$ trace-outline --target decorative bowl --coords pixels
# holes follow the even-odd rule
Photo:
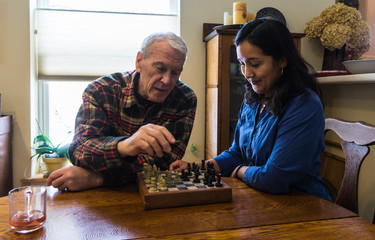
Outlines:
[[[373,73],[375,73],[375,59],[364,59],[362,60],[354,60],[344,61],[343,64],[348,71],[353,74]]]

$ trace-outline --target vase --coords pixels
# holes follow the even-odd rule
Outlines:
[[[343,66],[342,62],[344,61],[345,57],[345,44],[342,48],[331,51],[329,49],[325,48],[324,51],[323,62],[322,66],[322,70],[343,70]]]
[[[44,156],[43,161],[44,162],[46,169],[47,173],[49,173],[49,174],[59,169],[70,165],[70,161],[69,159],[65,157],[55,158],[45,158]]]

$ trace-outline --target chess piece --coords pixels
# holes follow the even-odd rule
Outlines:
[[[168,186],[173,185],[172,174],[172,172],[167,170],[165,173],[165,177],[164,177],[166,185]]]
[[[205,160],[201,160],[201,170],[206,170],[205,164]]]
[[[148,191],[151,192],[156,192],[157,190],[157,186],[156,177],[151,177],[151,186]]]
[[[214,185],[212,182],[212,178],[210,175],[207,181],[207,186],[209,187],[213,187]]]
[[[195,174],[193,182],[196,183],[200,183],[199,176],[199,172],[195,171]]]
[[[181,179],[184,181],[189,181],[189,177],[188,179],[189,173],[187,172],[183,169],[181,173]]]
[[[166,183],[164,179],[165,178],[160,177],[158,182],[157,183],[158,188],[162,191],[166,191],[167,190]]]
[[[188,163],[187,170],[188,176],[192,176],[191,169],[191,165],[192,164]]]
[[[216,182],[215,186],[218,187],[222,187],[223,185],[221,181],[221,173],[218,173],[216,176],[217,181]]]
[[[175,178],[174,176],[174,182],[180,182],[181,180],[180,175],[178,171],[175,171],[175,176],[174,174]]]

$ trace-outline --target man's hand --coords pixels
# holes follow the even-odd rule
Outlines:
[[[184,161],[180,160],[175,160],[177,161],[172,162],[169,167],[169,170],[172,171],[182,171],[183,169],[187,169],[188,163]]]
[[[79,191],[87,189],[101,186],[103,183],[103,177],[99,174],[83,168],[75,166],[70,166],[55,171],[51,173],[47,179],[47,186],[51,185],[61,191],[67,189],[70,191]]]
[[[124,140],[119,142],[117,148],[119,153],[122,157],[131,156],[135,156],[141,153],[146,153],[153,157],[156,154],[159,157],[163,157],[164,152],[168,153],[172,150],[170,144],[173,144],[175,142],[175,138],[173,136],[165,127],[152,124],[148,124],[143,126],[135,133],[130,137]]]

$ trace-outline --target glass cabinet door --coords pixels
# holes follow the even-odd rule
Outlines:
[[[239,111],[244,98],[244,82],[245,80],[241,72],[240,64],[237,60],[237,56],[235,46],[231,46],[230,51],[230,123],[229,130],[230,144],[233,142],[235,129],[237,124]]]

